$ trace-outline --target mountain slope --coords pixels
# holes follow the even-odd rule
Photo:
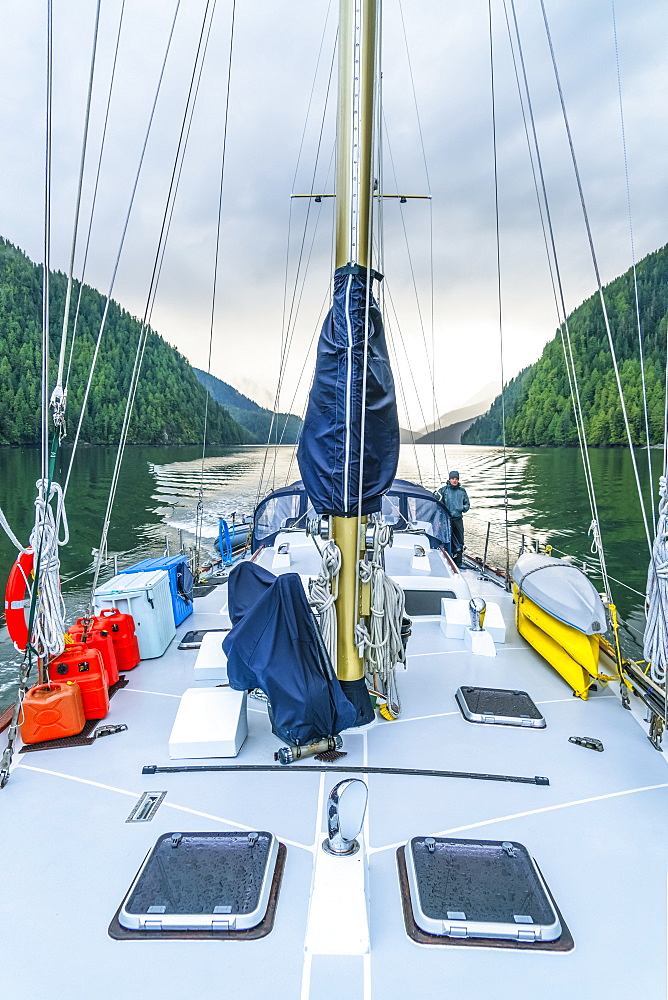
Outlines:
[[[537,362],[523,371],[508,384],[504,393],[507,444],[517,446],[576,445],[578,441],[560,333],[547,344]],[[626,445],[626,436],[599,295],[594,294],[570,314],[568,320],[587,438],[590,446]],[[666,324],[668,320],[668,249],[667,245],[637,263],[637,273],[651,441],[663,441],[666,344]],[[640,445],[645,439],[633,272],[629,270],[603,289],[611,326],[633,441]],[[501,444],[501,399],[499,395],[486,414],[478,418],[462,436],[463,444]]]
[[[42,269],[11,244],[0,237],[0,399],[0,444],[37,444],[40,437],[40,402]],[[206,395],[187,360],[153,331],[149,332],[128,438],[128,443],[155,444],[182,444],[202,442]],[[82,441],[94,444],[116,443],[120,432],[141,323],[111,300],[82,431]],[[70,441],[76,427],[105,301],[101,294],[84,284],[82,294],[68,390],[67,416]],[[53,271],[50,284],[51,385],[55,380],[66,289],[66,275]],[[249,435],[215,402],[208,411],[207,442],[232,445],[249,442]],[[78,282],[73,289],[71,315],[73,321],[79,290]]]
[[[441,443],[459,443],[463,432],[472,424],[473,420],[488,410],[500,388],[500,382],[497,380],[485,386],[460,407],[442,414],[436,421],[423,428],[415,433],[416,443],[424,444]]]
[[[201,385],[205,387],[214,400],[226,408],[235,421],[247,430],[252,437],[253,443],[266,444],[271,436],[271,443],[295,444],[298,439],[302,424],[302,419],[293,414],[278,413],[272,421],[272,411],[261,407],[256,403],[222,380],[194,367],[194,372]]]

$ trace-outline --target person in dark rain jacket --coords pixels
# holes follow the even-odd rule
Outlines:
[[[470,509],[470,501],[466,490],[460,484],[458,470],[451,470],[446,484],[436,491],[435,495],[443,504],[451,517],[451,540],[453,560],[457,566],[461,566],[464,547],[464,537],[463,514]]]

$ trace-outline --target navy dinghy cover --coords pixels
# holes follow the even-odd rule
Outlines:
[[[230,686],[236,690],[262,689],[268,697],[272,713],[272,728],[277,737],[291,745],[307,745],[325,737],[337,735],[343,730],[356,724],[357,710],[345,696],[335,674],[298,574],[292,573],[276,576],[250,563],[240,563],[229,577],[229,604],[232,620],[237,619],[236,623],[222,644],[228,659],[227,668]]]
[[[367,271],[359,265],[348,265],[335,271],[333,304],[321,330],[314,376],[298,450],[298,463],[307,493],[318,515],[353,516],[358,513],[362,407],[366,406],[361,514],[380,511],[382,495],[390,486],[396,473],[399,453],[399,430],[395,391],[380,310],[372,296],[369,305],[369,328],[366,397],[363,401],[365,323],[367,307]]]

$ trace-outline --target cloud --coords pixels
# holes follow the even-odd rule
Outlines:
[[[455,407],[500,373],[487,4],[434,0],[403,0],[404,21],[427,164],[425,169],[398,0],[385,0],[383,78],[387,148],[383,167],[385,190],[432,195],[432,203],[387,201],[384,268],[399,322],[389,317],[411,418],[417,426],[431,420],[429,368],[423,344],[432,345],[431,244],[433,248],[436,409]],[[307,202],[289,201],[303,132],[304,138],[294,190],[310,190],[334,43],[337,0],[268,0],[237,4],[212,371],[264,403],[273,398],[279,371],[280,345],[290,307]],[[604,281],[624,271],[631,263],[610,3],[598,0],[548,0],[547,8]],[[199,368],[208,364],[216,217],[231,3],[219,0],[152,324]],[[505,367],[507,378],[537,356],[557,324],[501,4],[493,3]],[[39,0],[5,0],[0,48],[0,86],[5,97],[0,108],[0,233],[42,260],[44,104],[44,12]],[[175,3],[164,0],[128,0],[86,280],[105,291],[110,278]],[[637,259],[667,241],[667,196],[663,158],[665,70],[662,2],[648,0],[639,8],[617,3],[619,47]],[[182,2],[114,293],[127,309],[142,315],[205,1]],[[595,290],[594,279],[539,8],[528,0],[516,0],[569,309]],[[83,0],[54,4],[53,266],[67,269],[95,6]],[[311,205],[302,261],[309,277],[301,293],[281,405],[300,408],[312,369],[303,361],[322,314],[330,278],[332,201]],[[82,220],[85,234],[120,6],[119,0],[103,4]],[[333,89],[325,120],[315,187],[332,189]],[[286,293],[287,224],[292,210]]]

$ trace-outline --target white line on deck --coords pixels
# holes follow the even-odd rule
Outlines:
[[[135,798],[139,798],[140,792],[123,789],[92,780],[25,764],[19,764],[15,769],[25,769],[85,784],[94,787]],[[161,806],[171,808],[240,829],[250,831],[254,831],[255,827],[246,825],[221,817],[164,800]],[[312,853],[312,847],[288,839],[279,835],[278,839],[282,842],[291,846],[303,849]]]
[[[439,832],[433,835],[438,837],[451,836],[455,834],[501,822],[509,821],[572,807],[648,791],[668,788],[668,782],[634,788],[571,801],[513,814],[509,814],[464,825]],[[369,855],[405,846],[405,840],[393,844],[369,848]]]
[[[180,698],[181,695],[164,692],[160,692],[148,690],[127,687],[120,690],[126,691],[130,693],[138,693],[152,695],[162,696],[172,698]]]

